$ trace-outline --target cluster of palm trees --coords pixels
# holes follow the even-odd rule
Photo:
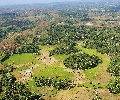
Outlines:
[[[50,28],[46,31],[48,32],[45,38],[45,36],[43,37],[41,37],[40,42],[42,42],[42,44],[57,45],[63,43],[68,45],[73,44],[75,44],[75,40],[76,41],[81,39],[81,34],[77,34],[80,33],[82,32],[80,31],[82,31],[80,26],[76,27],[78,26],[68,25],[59,25],[56,23],[52,23],[54,24],[51,24]]]
[[[88,34],[90,35],[87,35],[85,40],[84,43],[84,47],[87,48],[94,48],[94,49],[96,48],[98,52],[101,52],[103,54],[113,55],[117,55],[120,51],[120,33],[119,35],[120,31],[118,30],[116,29],[118,28],[111,28],[113,29],[109,28],[101,28],[103,29],[98,29],[94,30],[96,29],[90,30],[92,31]]]
[[[69,23],[70,24],[65,24],[61,25],[61,24],[59,25],[55,23],[53,23],[47,31],[48,32],[47,35],[41,38],[40,41],[41,42],[44,44],[55,45],[65,44],[74,46],[77,40],[78,41],[83,40],[83,46],[86,48],[90,48],[97,49],[97,51],[103,53],[101,54],[115,55],[119,53],[120,51],[120,33],[119,35],[120,31],[119,32],[118,27],[114,28],[110,28],[106,27],[102,28],[91,27],[83,26],[75,26]]]
[[[0,94],[1,92],[0,97],[0,99],[3,100],[40,100],[41,96],[42,95],[30,92],[30,90],[25,86],[26,85],[21,82],[16,82],[16,78],[11,74],[12,70],[11,73],[9,70],[8,72],[6,68],[5,72],[2,68],[0,72],[2,72],[1,76],[0,77],[1,77],[0,82]]]
[[[45,86],[50,86],[48,87],[52,86],[58,90],[62,89],[66,89],[70,88],[70,82],[72,82],[66,79],[62,80],[61,79],[59,80],[54,79],[56,78],[50,77],[46,77],[40,76],[42,77],[37,78],[39,77],[35,77],[35,80],[36,86],[40,87]]]
[[[38,43],[38,38],[32,34],[27,34],[29,35],[18,35],[15,39],[15,40],[19,45],[20,43],[20,47],[15,49],[13,52],[15,54],[28,53],[34,53],[39,54],[39,50],[40,50]]]
[[[118,55],[113,57],[112,56],[110,64],[107,70],[108,72],[115,76],[120,76],[120,55]]]
[[[95,96],[94,96],[92,100],[102,100],[102,99],[99,95],[98,91],[94,90],[96,91],[93,92]]]
[[[71,45],[61,44],[63,45],[61,45],[50,51],[50,56],[54,55],[63,54],[67,54],[65,55],[70,54],[74,54],[79,51],[78,49]]]
[[[103,63],[101,62],[103,61],[96,56],[95,55],[91,56],[85,53],[81,52],[78,53],[73,55],[71,55],[68,59],[67,57],[64,61],[64,65],[69,68],[75,69],[79,70],[77,69],[80,69],[84,70],[96,67],[99,63]]]
[[[109,85],[108,83],[107,87],[111,93],[118,94],[120,93],[120,78],[118,78],[120,77],[116,78],[112,80],[110,80]]]
[[[14,49],[14,54],[28,53],[32,53],[39,54],[39,51],[40,49],[38,45],[30,44],[28,45],[24,45],[19,48],[15,50]]]

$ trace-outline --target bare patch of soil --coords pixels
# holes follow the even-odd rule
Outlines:
[[[15,71],[14,70],[13,75],[14,75],[16,79],[23,77],[22,76],[19,72]]]
[[[57,95],[54,97],[53,96],[53,100],[56,100],[54,99],[59,100],[92,100],[93,96],[93,94],[92,96],[93,90],[92,89],[80,88],[74,88],[76,89],[67,90],[63,90],[59,91]]]
[[[104,100],[120,100],[120,96],[119,95],[110,93],[108,89],[97,89],[98,93],[99,96]]]
[[[19,78],[18,77],[17,82],[24,82],[22,83],[28,82],[32,80],[32,78],[28,77],[21,77],[23,78]]]
[[[34,74],[32,70],[40,65],[38,64],[33,65],[29,66],[29,68],[25,70],[17,71],[19,72],[15,71],[14,70],[13,75],[16,77],[17,81],[26,82],[30,81],[31,80],[32,80],[31,76]],[[16,66],[16,68],[19,68],[25,66],[24,64],[19,65],[21,66]]]
[[[41,50],[41,58],[37,59],[40,60],[45,64],[48,65],[50,65],[57,62],[57,61],[54,57],[50,56],[52,57],[49,57],[49,51],[43,50]]]
[[[88,26],[93,26],[93,24],[89,22],[85,24]]]
[[[94,90],[96,89],[85,88],[81,87],[83,88],[79,87],[76,87],[70,90],[62,90],[58,92],[56,96],[53,97],[49,100],[92,100],[95,96],[94,92],[97,91],[100,98],[101,96],[102,100],[120,100],[120,96],[118,95],[113,94],[108,91],[108,89],[98,89]]]
[[[33,73],[31,69],[26,69],[28,70],[23,70],[19,72],[21,74],[23,74],[21,75],[28,77],[26,76],[30,77]]]

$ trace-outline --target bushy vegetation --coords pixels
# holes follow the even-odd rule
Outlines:
[[[100,97],[98,92],[96,91],[92,92],[94,93],[94,98],[91,100],[102,100],[102,98]]]
[[[85,53],[81,52],[80,53],[72,55],[68,58],[64,60],[64,65],[69,68],[76,69],[80,69],[84,70],[93,68],[97,66],[98,64],[102,62],[98,57],[94,55],[92,56],[89,55]]]
[[[77,33],[81,32],[79,25],[78,27],[76,26],[77,27],[70,25],[59,25],[55,23],[54,23],[52,24],[51,24],[49,29],[47,31],[47,36],[42,37],[40,40],[40,41],[43,45],[50,44],[48,45],[63,44],[61,43],[74,46],[75,45],[75,41],[80,40],[81,36],[81,35]]]
[[[69,45],[61,44],[63,45],[61,45],[50,51],[50,56],[55,55],[64,54],[68,55],[66,54],[74,54],[79,51],[78,49],[73,46]]]
[[[16,49],[13,53],[16,54],[29,53],[39,54],[39,51],[40,49],[38,45],[30,44],[28,45],[21,46],[21,47]]]
[[[118,55],[116,56],[111,58],[111,61],[109,66],[107,70],[108,72],[115,76],[120,76],[120,55]]]
[[[103,54],[113,55],[117,55],[120,51],[118,50],[120,50],[119,46],[120,48],[119,44],[120,40],[119,42],[120,35],[118,30],[116,29],[118,28],[112,28],[114,29],[108,28],[105,28],[101,29],[90,29],[91,32],[87,36],[84,42],[84,47],[87,48],[96,48],[98,52],[101,52]]]
[[[66,43],[64,44],[75,46],[77,40],[78,41],[83,40],[83,47],[87,48],[91,48],[95,49],[99,52],[103,54],[113,55],[117,55],[120,51],[118,50],[120,50],[119,41],[120,43],[119,38],[120,37],[118,27],[114,28],[111,28],[113,29],[107,27],[103,28],[90,27],[84,26],[81,25],[81,26],[67,25],[66,24],[60,25],[53,23],[55,24],[51,24],[51,25],[47,32],[48,32],[46,36],[42,37],[39,42],[43,43],[41,44],[57,45],[55,44],[59,45],[62,44]]]
[[[39,51],[40,49],[38,45],[38,38],[34,36],[32,35],[34,34],[28,34],[26,35],[18,35],[15,39],[15,40],[20,46],[20,47],[15,49],[13,53],[15,54],[28,53],[34,53],[39,54]]]
[[[36,86],[40,87],[41,86],[50,86],[48,87],[52,86],[56,88],[57,90],[64,89],[68,89],[70,86],[70,81],[66,80],[67,79],[61,80],[56,80],[53,78],[49,77],[45,78],[47,77],[42,77],[42,76],[39,78],[35,77],[35,80]]]
[[[120,78],[116,78],[112,80],[111,80],[107,86],[107,87],[111,93],[118,94],[120,93]]]

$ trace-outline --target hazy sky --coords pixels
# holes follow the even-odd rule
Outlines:
[[[103,0],[0,0],[0,5],[7,5],[20,4],[26,4],[30,3],[28,4],[35,3],[46,3],[52,2],[56,2],[60,1],[58,2],[69,1],[105,1]],[[110,0],[108,0],[108,1],[109,1]]]
[[[43,3],[56,2],[61,1],[59,2],[66,1],[78,1],[76,0],[0,0],[0,5],[9,5],[13,4],[11,5],[16,4],[26,4],[31,3],[29,4],[34,3]]]

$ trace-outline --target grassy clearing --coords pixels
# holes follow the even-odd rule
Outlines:
[[[96,49],[90,49],[84,48],[81,46],[77,46],[75,47],[90,55],[95,55],[101,58],[102,58],[103,55],[102,54],[97,52]]]
[[[57,60],[61,60],[62,61],[69,57],[69,55],[62,54],[60,55],[54,55],[53,57]]]
[[[110,57],[104,54],[102,54],[96,51],[96,49],[90,49],[84,48],[81,46],[77,46],[75,47],[90,55],[95,55],[102,59],[103,61],[103,63],[107,64],[108,66],[110,63]],[[106,61],[104,61],[105,60],[106,58]]]
[[[61,65],[59,63],[56,63],[56,64],[45,67],[44,69],[33,75],[35,76],[33,77],[37,76],[38,77],[42,76],[47,77],[53,77],[59,80],[59,79],[63,79],[61,80],[66,79],[71,80],[74,75],[71,73],[64,71],[64,68],[57,67]]]
[[[39,66],[33,69],[32,68],[32,72],[36,75],[38,72],[39,74],[39,70],[40,71],[46,67],[48,66],[43,63],[44,62],[39,61]]]
[[[28,68],[28,66],[22,66],[24,67],[16,68],[15,71],[20,71],[29,69]]]
[[[31,88],[29,89],[33,92],[34,92],[38,93],[38,89],[35,83],[35,81],[30,81],[26,83],[26,86]]]
[[[54,49],[54,46],[46,45],[39,47],[42,49],[40,50],[45,50],[49,51]]]
[[[35,56],[36,58],[37,56],[30,53],[25,53],[23,54],[16,54],[12,56],[8,59],[3,62],[4,65],[15,64],[16,65],[29,63],[30,61],[30,63],[34,61],[35,60]]]
[[[75,47],[90,55],[96,55],[97,56],[103,61],[101,65],[100,63],[97,67],[84,71],[84,73],[88,79],[93,79],[98,75],[99,71],[99,70],[103,70],[105,74],[106,72],[107,74],[106,69],[108,67],[110,63],[110,57],[104,54],[99,53],[95,50],[97,49],[90,49],[84,48],[81,46],[77,46]],[[103,67],[104,67],[104,68],[103,69]]]
[[[98,72],[100,66],[98,64],[98,66],[91,69],[85,70],[84,73],[88,79],[93,79],[97,76]]]

